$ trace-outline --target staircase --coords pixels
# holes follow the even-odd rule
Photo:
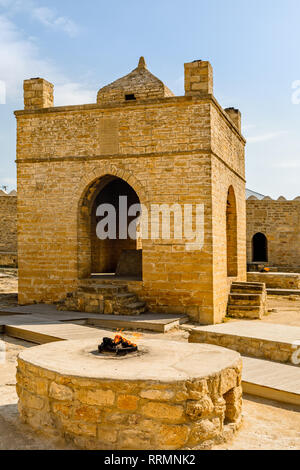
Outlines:
[[[139,315],[147,311],[147,306],[145,302],[141,301],[136,294],[128,291],[128,286],[123,284],[117,285],[113,284],[101,283],[96,281],[92,283],[81,283],[76,291],[67,295],[67,298],[57,306],[59,310],[67,310],[91,313],[108,314],[134,316]]]
[[[243,282],[233,282],[231,286],[231,291],[229,295],[228,308],[227,315],[230,317],[237,318],[260,319],[266,314],[266,289],[265,284],[261,283]]]

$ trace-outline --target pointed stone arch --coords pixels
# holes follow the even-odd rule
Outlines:
[[[142,204],[147,205],[149,199],[146,191],[140,182],[134,176],[129,170],[107,163],[95,168],[86,174],[81,180],[80,185],[76,188],[78,202],[77,225],[77,259],[78,279],[83,279],[89,277],[92,271],[92,251],[90,231],[91,223],[91,214],[94,203],[100,192],[110,183],[114,180],[118,179],[128,184],[136,194],[141,205]]]
[[[229,186],[227,197],[226,214],[226,230],[227,252],[227,277],[235,277],[238,275],[237,242],[237,215],[236,198],[233,186]]]

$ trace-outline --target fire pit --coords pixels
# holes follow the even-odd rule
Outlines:
[[[82,341],[62,341],[39,346],[22,351],[18,359],[17,387],[21,419],[37,431],[65,438],[81,448],[118,450],[133,449],[197,449],[208,448],[233,436],[241,421],[241,358],[237,352],[206,344],[192,344],[169,341],[139,340],[137,347],[123,337],[122,343],[115,339],[103,340],[98,351],[99,342],[89,339]],[[119,350],[125,349],[126,356],[119,356]]]
[[[128,354],[139,351],[137,345],[117,334],[114,339],[106,337],[104,337],[102,343],[98,347],[99,353],[113,353],[117,356],[125,356]]]

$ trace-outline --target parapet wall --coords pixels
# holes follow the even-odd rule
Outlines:
[[[282,196],[276,200],[266,197],[260,200],[254,196],[250,196],[247,200],[247,257],[248,263],[252,263],[253,259],[252,254],[252,242],[253,236],[257,233],[263,233],[267,239],[268,260],[267,265],[277,267],[281,270],[287,271],[298,272],[300,265],[300,196],[292,200],[287,200]]]
[[[3,191],[0,191],[0,266],[15,266],[17,262],[17,195],[16,191],[13,191],[9,194]]]

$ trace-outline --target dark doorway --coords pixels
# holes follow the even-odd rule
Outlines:
[[[253,236],[252,243],[252,249],[253,257],[252,261],[255,262],[267,262],[268,260],[268,242],[266,236],[262,233],[257,233]]]
[[[126,263],[129,268],[132,256],[134,260],[134,263],[138,263],[138,259],[134,252],[142,247],[140,245],[140,240],[130,238],[127,233],[121,234],[119,225],[120,213],[119,199],[122,195],[127,197],[127,203],[128,207],[140,203],[138,196],[131,186],[126,182],[119,178],[115,178],[107,183],[98,194],[93,203],[91,215],[91,269],[92,273],[116,273],[118,264],[121,258],[126,252],[126,259],[124,259],[123,264]],[[109,204],[115,209],[116,219],[116,235],[115,239],[98,239],[96,232],[97,223],[101,220],[101,217],[97,217],[96,213],[97,209],[101,204]],[[127,217],[127,227],[134,219],[134,217]],[[127,211],[127,207],[123,209]]]

